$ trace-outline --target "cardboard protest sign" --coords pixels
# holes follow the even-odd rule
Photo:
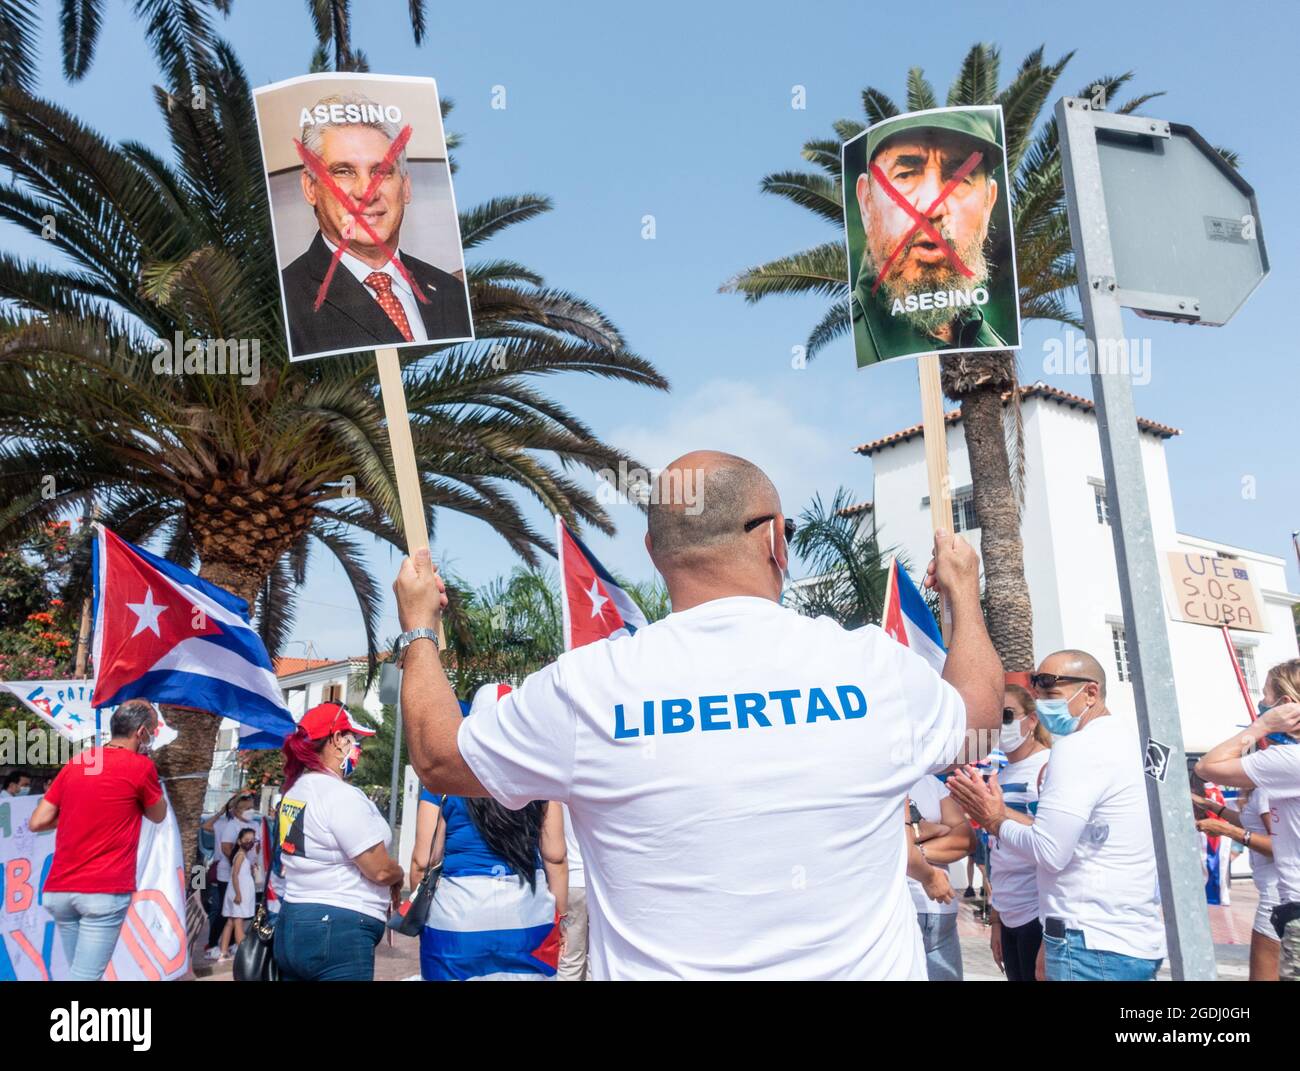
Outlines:
[[[137,859],[137,886],[105,980],[176,980],[189,974],[188,939],[186,929],[186,885],[179,828],[170,803],[164,822],[156,824],[143,819]],[[41,796],[0,798],[0,867],[3,871],[4,926],[0,936],[0,981],[68,980],[68,961],[54,921],[43,905],[43,884],[55,849],[56,833],[33,833],[27,824]]]
[[[1000,106],[969,106],[915,112],[884,119],[842,145],[845,221],[853,334],[858,367],[897,357],[934,353],[995,352],[1021,348],[1021,334],[1003,119]]]
[[[384,75],[330,73],[296,78],[255,90],[255,103],[291,361],[378,348],[399,348],[471,340],[473,332],[458,221],[436,85],[434,79]]]
[[[1171,586],[1171,616],[1176,620],[1219,628],[1260,632],[1270,631],[1262,617],[1257,589],[1250,575],[1248,564],[1236,559],[1226,559],[1194,552],[1172,551],[1167,553]]]

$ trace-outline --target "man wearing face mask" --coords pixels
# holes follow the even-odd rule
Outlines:
[[[373,980],[375,948],[382,936],[388,912],[400,899],[406,872],[388,852],[392,832],[374,804],[358,788],[347,784],[359,758],[361,740],[375,733],[356,724],[345,707],[329,701],[306,711],[295,732],[284,741],[285,777],[277,829],[286,889],[275,929],[274,955],[284,981]]]
[[[1032,856],[1038,867],[1039,908],[1043,929],[1039,974],[1051,981],[1154,980],[1166,952],[1164,928],[1158,905],[1157,879],[1138,730],[1135,717],[1114,715],[1107,708],[1105,674],[1098,660],[1080,650],[1061,650],[1047,657],[1032,678],[1039,721],[1055,738],[1034,816],[1006,805],[997,777],[986,783],[969,767],[948,777],[949,790],[971,817],[1019,854]]]
[[[6,796],[15,797],[28,795],[30,791],[31,777],[19,771],[13,771],[6,776],[3,790]]]
[[[69,980],[98,981],[109,964],[136,887],[137,854],[143,817],[160,824],[168,808],[154,763],[147,757],[157,728],[157,712],[146,700],[131,700],[118,706],[110,720],[111,739],[104,747],[84,749],[65,764],[35,808],[29,823],[32,832],[57,831],[53,858],[43,891],[43,903],[55,920],[69,964]]]
[[[436,626],[446,594],[426,551],[404,562],[395,587],[403,632],[402,703],[413,765],[429,792],[491,797],[513,810],[539,798],[567,803],[586,871],[590,975],[592,979],[926,979],[926,960],[906,880],[910,843],[903,830],[903,802],[912,784],[956,760],[968,729],[991,731],[1001,715],[1002,672],[979,609],[979,558],[962,539],[939,531],[926,584],[941,591],[953,609],[953,634],[943,676],[876,626],[849,631],[830,619],[808,617],[780,605],[793,527],[769,478],[752,463],[730,454],[698,450],[674,461],[656,479],[648,511],[647,552],[667,585],[674,612],[629,636],[581,645],[530,677],[487,711],[463,719],[435,649]]]

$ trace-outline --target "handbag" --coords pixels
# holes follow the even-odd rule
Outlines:
[[[422,932],[428,917],[444,861],[440,859],[436,864],[430,861],[414,894],[400,909],[387,919],[387,927],[406,936],[417,936]],[[430,845],[430,856],[437,841],[438,828],[443,819],[447,795],[443,794],[439,802],[438,815]]]
[[[280,973],[274,957],[274,935],[275,921],[264,905],[260,905],[236,951],[233,964],[233,973],[235,981],[280,981]]]

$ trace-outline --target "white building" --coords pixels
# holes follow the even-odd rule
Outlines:
[[[274,669],[287,706],[296,722],[311,708],[323,702],[340,702],[347,706],[359,705],[376,721],[382,723],[382,706],[379,700],[377,673],[368,690],[362,687],[367,667],[366,656],[338,660],[297,658],[279,658],[275,660]],[[223,804],[241,783],[238,762],[238,722],[223,717],[214,748],[214,755],[204,807],[209,811]]]
[[[1112,534],[1107,519],[1101,453],[1092,401],[1040,383],[1021,388],[1026,475],[1022,530],[1026,574],[1033,610],[1033,635],[1037,657],[1068,646],[1092,652],[1107,668],[1109,705],[1117,711],[1134,709],[1133,688],[1129,675]],[[1293,610],[1300,596],[1287,591],[1284,560],[1178,531],[1163,447],[1180,430],[1140,418],[1142,457],[1156,549],[1163,568],[1166,551],[1187,550],[1213,557],[1244,560],[1258,588],[1265,632],[1231,631],[1231,640],[1254,700],[1258,699],[1266,670],[1276,663],[1298,656]],[[1189,754],[1200,754],[1248,721],[1246,709],[1221,630],[1169,619],[1169,594],[1166,590],[1165,609],[1185,748]],[[922,431],[920,424],[855,448],[873,461],[874,500],[855,508],[865,525],[875,525],[882,549],[894,548],[905,557],[915,580],[930,558],[933,541]],[[979,549],[965,440],[958,409],[945,418],[955,528]]]

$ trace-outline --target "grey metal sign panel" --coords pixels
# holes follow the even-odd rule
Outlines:
[[[1121,303],[1148,317],[1219,325],[1226,324],[1267,274],[1268,264],[1254,190],[1194,129],[1185,125],[1127,116],[1096,115],[1096,141],[1114,258],[1115,281]]]

